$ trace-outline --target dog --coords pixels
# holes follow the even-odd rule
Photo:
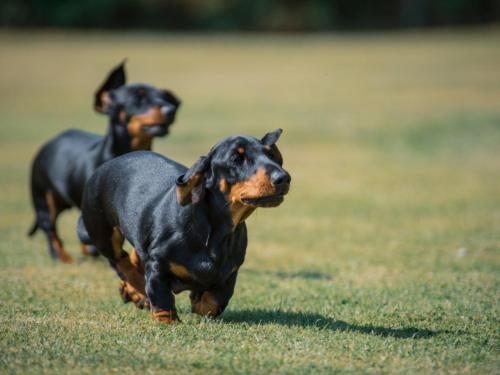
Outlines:
[[[121,279],[120,291],[125,302],[132,301],[140,308],[150,308],[154,320],[164,323],[179,322],[173,295],[189,289],[193,313],[214,318],[223,312],[233,294],[238,271],[244,260],[247,246],[247,230],[245,221],[257,207],[275,207],[281,204],[289,190],[291,177],[282,166],[283,158],[276,144],[282,130],[267,133],[261,140],[246,136],[235,136],[223,139],[188,169],[181,164],[152,152],[135,152],[116,158],[97,169],[86,185],[82,205],[83,222],[93,243],[101,254],[106,257]],[[135,248],[130,255],[122,249],[125,238]]]
[[[151,150],[153,137],[167,135],[170,124],[174,123],[176,112],[182,102],[170,91],[158,89],[146,84],[126,84],[126,75],[124,67],[125,61],[112,70],[95,94],[94,107],[95,111],[109,116],[109,127],[106,135],[102,136],[74,129],[67,130],[45,144],[34,158],[31,173],[31,193],[36,219],[28,235],[32,236],[40,227],[47,237],[49,252],[52,257],[66,263],[72,262],[72,258],[65,249],[56,229],[56,220],[62,211],[72,207],[80,207],[85,183],[95,170],[102,164],[120,155],[137,150]],[[82,250],[84,254],[97,254],[92,247],[82,242]]]

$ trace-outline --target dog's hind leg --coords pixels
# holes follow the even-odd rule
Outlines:
[[[72,263],[72,258],[65,250],[61,240],[57,233],[56,226],[56,221],[60,212],[64,209],[61,204],[57,204],[56,200],[52,191],[46,191],[44,192],[37,189],[33,189],[32,195],[36,216],[36,223],[34,227],[37,227],[43,230],[47,238],[49,252],[52,258],[59,259],[65,263]]]
[[[82,216],[80,216],[77,225],[77,235],[80,241],[81,245],[81,250],[83,254],[87,256],[98,257],[99,253],[96,247],[93,245],[87,230],[85,227]]]
[[[54,247],[50,238],[50,234],[53,226],[51,222],[51,217],[46,199],[45,198],[45,193],[38,190],[32,190],[32,198],[36,216],[35,221],[33,228],[30,233],[32,236],[38,228],[42,229],[45,234],[47,238],[48,246],[49,253],[52,258],[56,259],[58,258],[57,253]]]
[[[72,257],[68,254],[64,248],[63,243],[58,234],[56,226],[56,221],[60,213],[63,209],[62,205],[58,203],[54,194],[52,191],[47,191],[45,194],[45,199],[47,203],[48,212],[49,216],[49,223],[48,230],[42,227],[46,234],[49,243],[51,254],[55,253],[57,258],[61,260],[64,263],[73,263]]]
[[[124,238],[119,228],[115,226],[113,229],[111,237],[111,242],[114,256],[114,260],[110,263],[115,269],[122,280],[119,287],[120,293],[124,302],[132,301],[139,309],[148,308],[150,305],[145,292],[145,282],[144,269],[134,249],[130,256],[123,248]]]
[[[139,308],[141,309],[145,307],[148,308],[151,306],[143,294],[133,287],[129,282],[122,280],[119,285],[119,292],[122,298],[125,303],[132,302]],[[131,263],[134,268],[144,276],[144,268],[134,248],[129,257]]]
[[[149,303],[145,291],[145,280],[143,268],[139,259],[134,250],[130,256],[123,248],[125,239],[119,227],[110,225],[106,218],[101,213],[101,208],[97,199],[93,199],[84,199],[82,210],[82,219],[78,233],[81,240],[86,240],[93,243],[100,254],[107,258],[110,265],[115,271],[121,280],[119,289],[122,299],[126,302],[132,301],[139,308],[149,308]],[[86,194],[94,194],[90,189]]]

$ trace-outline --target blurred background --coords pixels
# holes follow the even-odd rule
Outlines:
[[[500,2],[496,0],[385,0],[377,1],[349,0],[280,0],[270,2],[266,0],[216,0],[212,1],[196,0],[90,0],[76,1],[54,0],[3,0],[0,5],[0,26],[38,27],[122,29],[175,30],[235,30],[258,31],[308,31],[331,30],[352,30],[382,28],[386,29],[448,25],[467,25],[497,22],[500,18]]]
[[[266,1],[138,0],[4,0],[0,1],[0,324],[0,363],[8,372],[87,373],[135,373],[151,367],[195,374],[207,367],[221,372],[262,373],[330,373],[333,367],[351,372],[498,373],[498,334],[500,243],[500,1],[496,0],[401,0],[397,1],[321,0]],[[147,314],[122,305],[116,290],[116,278],[105,262],[82,257],[75,232],[78,210],[62,214],[58,229],[77,264],[64,266],[51,262],[41,233],[30,239],[24,235],[33,221],[28,185],[31,160],[43,143],[70,127],[105,135],[109,119],[92,111],[93,94],[109,71],[125,57],[128,80],[170,89],[184,101],[168,136],[154,141],[153,150],[190,165],[221,138],[236,133],[260,137],[279,126],[285,130],[278,143],[293,181],[290,193],[278,209],[259,209],[248,219],[249,249],[233,298],[221,323],[210,324],[190,315],[187,292],[176,299],[184,323],[174,329],[156,330]]]

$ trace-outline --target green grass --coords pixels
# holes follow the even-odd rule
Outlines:
[[[396,34],[275,37],[74,33],[70,34],[0,32],[0,279],[0,366],[2,373],[161,373],[321,373],[498,373],[500,369],[499,311],[500,261],[500,33],[497,29]],[[171,88],[185,101],[170,136],[155,143],[155,150],[189,165],[223,136],[240,133],[259,136],[280,126],[285,130],[279,144],[293,179],[291,192],[280,209],[258,210],[249,220],[249,248],[232,301],[220,319],[209,321],[190,314],[187,293],[176,298],[183,323],[172,327],[153,324],[149,315],[119,301],[116,279],[106,263],[80,257],[75,232],[76,211],[63,216],[59,226],[69,250],[79,261],[71,266],[56,264],[49,259],[42,234],[30,240],[24,235],[33,220],[27,186],[30,159],[44,141],[70,126],[104,133],[106,119],[91,112],[92,94],[106,72],[124,57],[129,57],[129,79]],[[458,256],[460,248],[467,248],[465,256]]]

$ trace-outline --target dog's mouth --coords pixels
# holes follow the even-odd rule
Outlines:
[[[146,134],[152,137],[159,137],[167,135],[169,131],[169,124],[167,123],[162,123],[158,124],[148,125],[143,125],[141,128],[141,132]]]
[[[249,198],[241,198],[241,201],[245,204],[257,207],[276,207],[280,205],[284,200],[284,194],[272,194],[274,195],[263,196],[265,197]]]

